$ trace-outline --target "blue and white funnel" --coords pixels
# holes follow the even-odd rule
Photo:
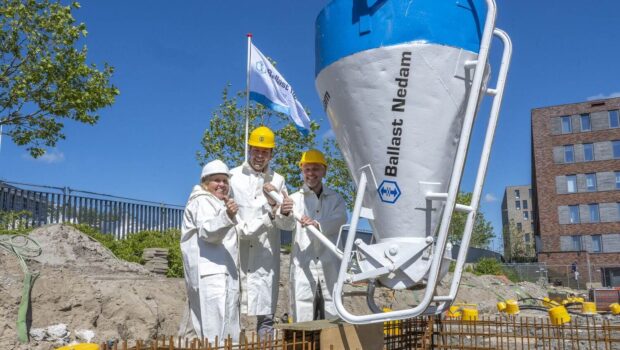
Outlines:
[[[381,278],[382,283],[393,288],[403,288],[422,281],[430,264],[426,250],[437,230],[445,202],[429,202],[427,192],[446,193],[449,185],[468,101],[473,72],[466,63],[477,60],[487,11],[486,1],[482,0],[447,1],[443,0],[379,1],[335,0],[325,7],[316,20],[316,86],[349,169],[357,180],[360,171],[365,171],[370,178],[363,205],[372,209],[374,219],[370,221],[376,241],[380,248],[376,255],[384,255],[385,249],[396,253],[386,258],[395,262],[404,251],[420,251],[420,258],[395,275]],[[359,265],[365,270],[380,266],[370,261]]]
[[[366,244],[349,234],[344,245],[338,279],[333,291],[334,304],[340,317],[351,323],[380,322],[442,312],[455,299],[482,190],[502,98],[512,50],[510,39],[506,33],[495,27],[496,7],[494,0],[334,0],[319,14],[316,24],[316,86],[347,164],[358,185],[349,231],[355,232],[360,217],[370,218],[375,244]],[[477,109],[484,94],[492,96],[492,104],[470,205],[457,205],[456,201]],[[382,313],[374,303],[372,295],[376,278],[386,286],[397,289],[423,283],[427,284],[419,304],[410,309]],[[449,295],[435,295],[436,285],[447,268],[445,256],[449,250],[448,231],[454,210],[465,212],[467,216]],[[347,311],[342,300],[344,284],[368,280],[369,305],[374,315],[354,315]],[[492,37],[500,38],[504,47],[495,89],[487,88],[485,83],[489,72],[488,57]],[[354,243],[361,272],[349,270]]]

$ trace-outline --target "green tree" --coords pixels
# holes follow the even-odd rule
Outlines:
[[[512,218],[508,225],[503,226],[504,246],[504,254],[509,261],[517,261],[521,262],[533,257],[535,253],[532,245],[526,243],[525,238],[526,233],[519,229]]]
[[[488,248],[491,240],[495,237],[492,224],[486,220],[482,212],[478,211],[476,217],[469,246],[480,248]],[[463,234],[467,217],[467,213],[457,212],[453,214],[451,225],[449,231],[449,239],[452,244],[460,244]],[[468,192],[460,192],[457,197],[457,203],[467,205],[471,203],[472,194]]]
[[[240,165],[244,161],[245,141],[245,92],[239,92],[233,96],[229,92],[229,87],[224,87],[222,94],[222,102],[212,114],[208,127],[205,131],[201,143],[201,148],[196,155],[197,159],[201,165],[214,159],[220,159],[230,166]],[[248,109],[250,130],[262,125],[269,126],[276,134],[276,146],[273,160],[270,165],[279,173],[285,177],[290,191],[296,191],[303,183],[298,163],[301,157],[302,152],[310,148],[317,148],[316,136],[320,127],[317,122],[311,121],[310,129],[306,136],[300,133],[287,115],[275,112],[259,104],[251,103]],[[353,186],[346,165],[336,144],[333,139],[327,139],[322,144],[329,166],[326,178],[326,183],[335,190],[341,193],[350,206],[353,195]]]
[[[63,6],[59,2],[47,0],[0,0],[0,23],[2,28],[0,34],[0,126],[4,126],[4,133],[12,138],[17,145],[26,146],[30,154],[36,158],[46,153],[44,147],[54,147],[59,139],[66,138],[62,131],[66,119],[93,125],[99,120],[96,111],[113,103],[118,91],[109,81],[113,71],[112,67],[105,63],[102,70],[86,63],[87,48],[83,46],[80,50],[75,47],[79,40],[87,35],[86,26],[82,23],[77,24],[72,15],[72,9],[79,9],[79,3],[75,2],[68,6]]]

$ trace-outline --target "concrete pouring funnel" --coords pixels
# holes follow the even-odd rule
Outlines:
[[[323,9],[316,20],[316,86],[344,157],[358,187],[348,231],[355,234],[360,218],[368,218],[372,226],[374,243],[368,245],[349,233],[339,255],[342,259],[332,295],[337,313],[346,322],[359,324],[394,320],[444,312],[456,298],[487,169],[512,51],[511,40],[505,32],[495,27],[496,5],[494,0],[441,1],[435,0],[368,0],[334,0]],[[493,96],[471,201],[468,205],[456,203],[476,113],[484,95]],[[426,283],[423,295],[417,304],[409,309],[383,312],[374,302],[375,280],[396,290]],[[436,295],[436,286],[449,267],[447,261],[451,250],[448,240],[449,225],[456,210],[467,214],[448,295]],[[368,280],[368,304],[373,314],[353,315],[343,306],[344,284]],[[491,41],[494,36],[502,42],[503,50],[495,88],[486,88],[489,69],[488,60]],[[361,272],[355,268],[354,255]]]
[[[325,7],[316,20],[316,87],[350,171],[357,180],[360,171],[366,171],[369,180],[363,203],[372,210],[374,219],[370,221],[374,237],[380,248],[379,255],[386,255],[388,260],[397,260],[405,251],[418,253],[417,261],[392,278],[382,277],[380,282],[393,288],[403,288],[422,281],[429,267],[428,246],[436,232],[445,205],[444,201],[428,202],[426,193],[447,193],[454,166],[474,71],[466,64],[478,59],[487,8],[484,0],[462,1],[442,1],[432,0],[400,1],[396,0],[374,1],[335,0]],[[367,254],[360,262],[362,269],[371,269],[384,262],[369,261]]]

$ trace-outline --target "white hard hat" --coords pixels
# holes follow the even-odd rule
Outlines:
[[[205,178],[207,176],[215,174],[224,174],[230,177],[229,169],[225,163],[218,159],[210,162],[205,165],[204,166],[201,173],[201,179]]]

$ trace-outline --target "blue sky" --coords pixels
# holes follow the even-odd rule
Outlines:
[[[300,100],[312,113],[312,118],[321,122],[321,133],[329,132],[329,126],[314,87],[314,19],[327,0],[299,1],[148,1],[88,0],[74,15],[86,24],[90,35],[83,41],[89,48],[89,61],[100,65],[107,62],[117,68],[112,81],[122,91],[114,105],[100,112],[100,122],[94,126],[66,123],[65,132],[68,137],[39,160],[32,160],[25,151],[4,138],[0,155],[0,178],[5,180],[73,188],[173,204],[184,204],[189,191],[198,178],[199,168],[195,155],[211,114],[220,103],[222,88],[230,82],[233,91],[245,90],[246,33],[253,32],[255,45],[264,53],[277,61],[279,70],[294,88]],[[499,0],[498,27],[506,30],[513,40],[514,52],[499,123],[483,195],[482,210],[495,227],[497,236],[501,234],[501,199],[506,185],[530,184],[530,112],[532,108],[620,95],[620,48],[618,44],[620,1],[611,0],[599,1],[571,0],[567,1]],[[471,156],[461,189],[471,191],[477,165],[477,157]],[[475,131],[470,153],[479,153],[484,130],[480,125]],[[495,41],[492,63],[497,64],[500,45]]]

